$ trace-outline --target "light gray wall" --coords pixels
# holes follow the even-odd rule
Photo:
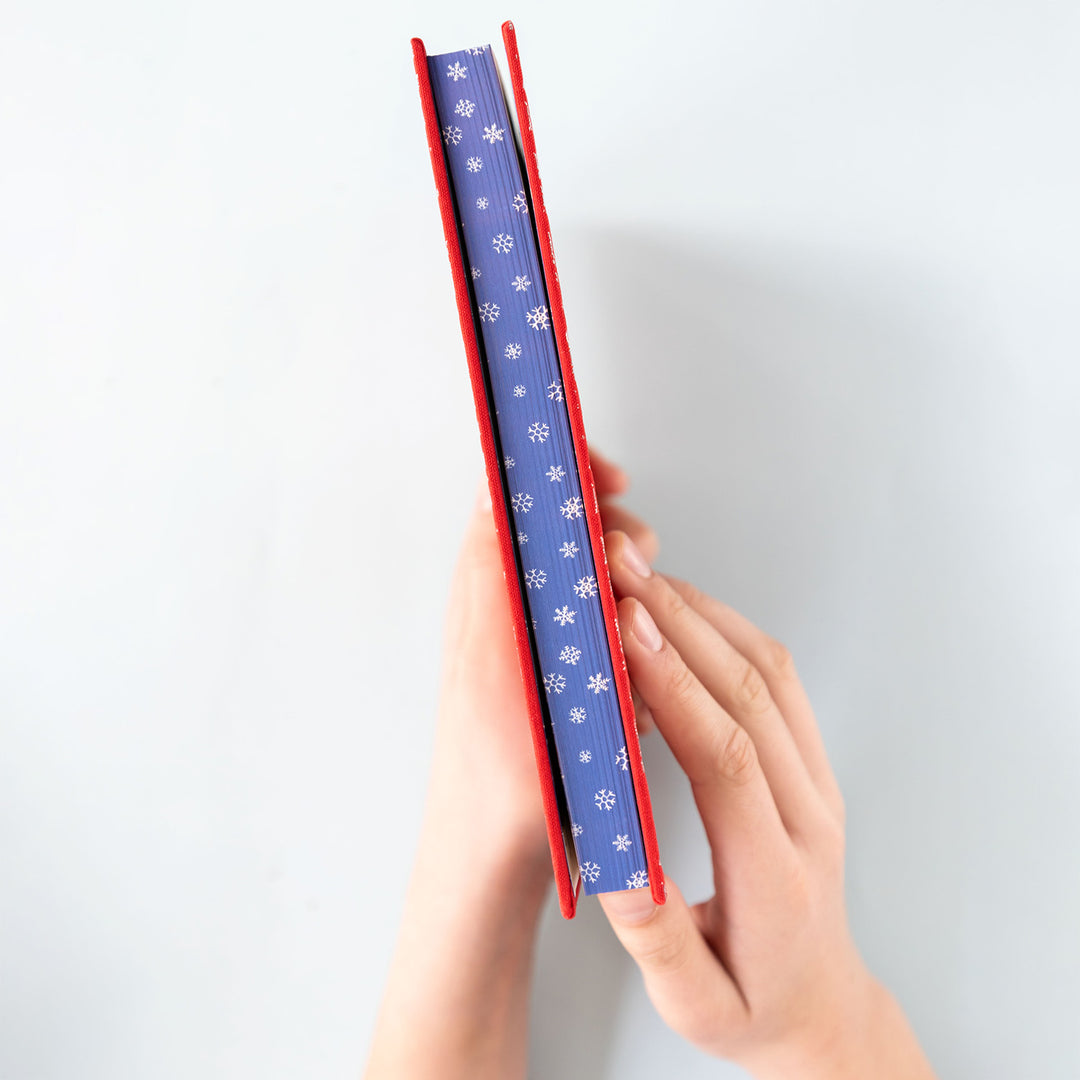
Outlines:
[[[1078,687],[1080,499],[1078,8],[1060,3],[940,2],[650,5],[366,3],[95,3],[7,5],[0,37],[0,994],[3,1080],[355,1077],[365,1052],[415,840],[430,748],[443,606],[454,553],[481,462],[408,47],[415,32],[436,52],[496,40],[501,18],[517,22],[589,436],[635,475],[630,505],[657,524],[663,565],[741,608],[795,651],[849,804],[851,919],[872,966],[896,991],[943,1077],[1079,1076],[1080,854]],[[534,1015],[536,1077],[739,1076],[683,1047],[652,1016],[634,973],[590,901],[570,925],[549,910],[542,933]],[[646,749],[665,865],[691,895],[707,890],[703,840],[679,774],[655,737]]]

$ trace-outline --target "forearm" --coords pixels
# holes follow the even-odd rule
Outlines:
[[[455,1080],[459,1078],[512,1080],[526,1075],[528,1003],[536,928],[550,878],[550,867],[519,856],[512,841],[492,842],[478,832],[479,824],[442,811],[437,799],[429,808],[409,888],[399,935],[365,1075],[366,1080]]]

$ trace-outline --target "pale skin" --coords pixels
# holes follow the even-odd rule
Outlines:
[[[671,1029],[708,1054],[737,1062],[759,1080],[932,1080],[934,1075],[894,997],[866,968],[849,934],[843,894],[844,806],[809,702],[787,651],[737,612],[677,578],[651,568],[660,547],[654,530],[616,501],[630,483],[621,468],[592,451],[607,553],[641,733],[658,729],[686,773],[708,838],[715,894],[691,906],[669,876],[667,903],[655,906],[647,889],[601,894],[598,899],[618,940],[636,962],[656,1012]],[[433,763],[421,837],[365,1076],[366,1080],[511,1080],[526,1077],[527,1014],[536,926],[553,877],[528,722],[486,480],[482,482],[451,585]],[[461,851],[470,852],[468,875],[459,874]],[[488,807],[502,808],[492,837]],[[486,820],[484,843],[477,843],[478,820]]]

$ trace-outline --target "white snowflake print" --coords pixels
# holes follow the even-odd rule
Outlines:
[[[526,196],[524,190],[520,190],[515,196],[512,203],[512,208],[518,212],[527,214],[528,210],[528,206]]]
[[[474,280],[481,276],[481,272],[478,267],[473,266],[471,269],[471,276]]]
[[[516,360],[520,358],[522,354],[522,348],[520,344],[516,343],[511,343],[506,346],[504,354],[508,360]]]
[[[515,464],[515,460],[510,456],[506,456],[504,459],[504,467],[507,469],[513,468]]]
[[[571,828],[572,836],[575,837],[580,836],[584,831],[581,825],[576,823],[572,823]]]
[[[547,580],[547,576],[545,571],[534,568],[527,571],[525,577],[528,588],[542,589]]]
[[[501,233],[492,238],[492,245],[495,251],[504,254],[509,253],[513,247],[514,242],[511,236],[505,233]]]
[[[517,535],[517,539],[519,543],[528,543],[528,534],[519,531]]]
[[[618,852],[624,852],[628,850],[632,843],[628,835],[617,835],[614,841],[612,842]]]
[[[595,577],[591,576],[581,578],[574,587],[575,593],[582,598],[588,598],[597,594],[597,585]]]
[[[482,138],[486,139],[491,146],[497,141],[503,141],[503,136],[506,130],[500,128],[495,123],[484,127]]]
[[[482,45],[480,46],[467,48],[465,51],[474,56],[483,55],[487,49],[487,45]]]
[[[635,889],[647,887],[649,884],[647,870],[635,870],[627,881],[626,885],[627,889]]]
[[[523,513],[528,513],[532,506],[534,501],[532,495],[522,492],[512,494],[511,502],[514,510]]]
[[[453,125],[449,125],[443,129],[443,134],[445,145],[458,145],[461,141],[463,133],[461,129]]]
[[[493,302],[485,302],[480,305],[479,314],[481,322],[486,321],[493,323],[498,319],[500,312],[498,305]]]
[[[553,620],[559,622],[561,626],[574,623],[574,616],[578,613],[568,608],[568,604],[555,610]]]
[[[571,723],[580,724],[584,722],[586,718],[586,710],[582,707],[572,707],[569,714],[569,719]]]
[[[584,749],[579,754],[579,762],[584,763],[589,763],[592,759],[591,751]]]
[[[564,401],[562,385],[558,382],[554,382],[548,386],[548,398],[555,401],[560,402]]]
[[[447,77],[452,79],[456,82],[467,77],[467,68],[459,63],[461,62],[456,62],[448,68]]]
[[[466,99],[460,99],[455,108],[455,113],[460,116],[471,118],[476,107],[474,103]]]
[[[467,170],[473,173],[479,172],[483,166],[483,160],[478,156],[472,156],[466,159],[466,166]]]
[[[582,653],[580,649],[572,645],[567,645],[560,651],[559,659],[563,662],[573,666],[577,664],[581,657]]]
[[[527,393],[526,386],[519,384],[514,387],[513,392],[514,396],[518,398],[524,397]]]
[[[550,673],[545,675],[543,680],[545,688],[549,693],[561,694],[565,688],[566,684],[566,680],[564,676],[558,673]]]
[[[565,558],[573,558],[580,551],[576,542],[570,541],[565,541],[559,549],[560,554]]]
[[[542,305],[538,306],[526,313],[526,319],[531,328],[537,331],[541,331],[547,329],[549,325],[548,309]]]
[[[628,754],[625,745],[620,748],[616,755],[615,761],[616,767],[624,771],[629,771],[628,758]]]
[[[542,443],[546,442],[550,434],[550,427],[545,423],[538,421],[529,426],[528,435],[531,441],[535,443]]]
[[[511,283],[517,292],[525,291],[532,282],[523,275],[518,275]]]
[[[597,808],[607,811],[613,810],[615,802],[615,796],[614,792],[602,788],[595,794],[594,799]]]
[[[555,465],[550,467],[545,475],[548,477],[551,482],[561,482],[566,475],[564,467],[560,465]]]
[[[589,677],[588,684],[588,689],[598,695],[609,688],[610,677],[605,676],[601,673],[597,673]]]
[[[574,520],[583,516],[583,505],[580,496],[572,496],[565,501],[560,507],[561,514],[568,520]]]
[[[484,210],[488,208],[489,204],[489,201],[486,197],[482,196],[476,200],[476,207],[480,210]]]
[[[586,861],[581,864],[580,871],[582,879],[590,883],[594,883],[599,879],[601,869],[599,865],[591,861]]]

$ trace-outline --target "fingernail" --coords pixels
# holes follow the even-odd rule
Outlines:
[[[649,918],[656,909],[648,887],[636,889],[605,893],[601,894],[601,902],[607,914],[617,921],[625,923],[640,923]]]
[[[657,627],[651,616],[643,604],[639,600],[636,605],[632,625],[632,629],[636,638],[651,651],[659,651],[662,645],[662,639]]]
[[[651,567],[632,539],[627,535],[623,550],[623,561],[631,571],[644,578],[648,578],[652,573]]]

